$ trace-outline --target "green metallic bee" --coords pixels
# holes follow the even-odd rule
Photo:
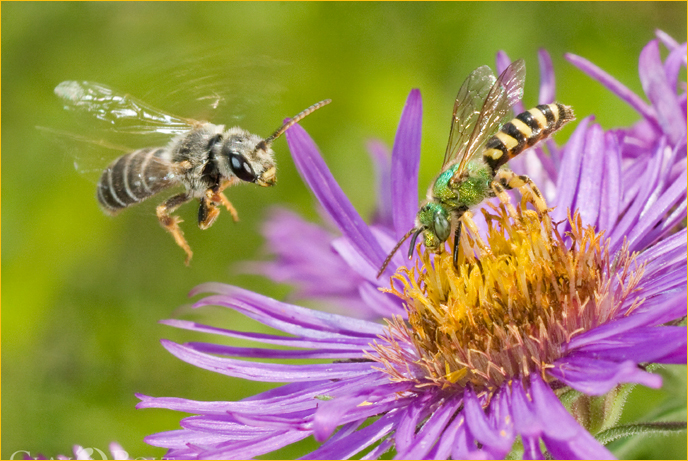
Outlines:
[[[522,98],[525,75],[525,64],[523,60],[516,60],[497,79],[488,66],[482,66],[473,71],[463,83],[457,95],[454,106],[449,137],[441,172],[428,189],[427,198],[418,211],[413,228],[403,236],[385,260],[377,276],[382,274],[393,256],[405,240],[412,236],[408,256],[411,260],[418,235],[423,232],[425,249],[435,253],[440,253],[454,228],[453,262],[457,266],[462,214],[486,199],[497,196],[505,198],[504,189],[518,188],[528,184],[535,195],[536,202],[542,203],[542,212],[546,209],[540,191],[527,176],[518,176],[509,170],[500,168],[509,160],[548,136],[575,118],[571,107],[556,103],[541,105],[522,113],[499,129],[501,123],[514,104]]]

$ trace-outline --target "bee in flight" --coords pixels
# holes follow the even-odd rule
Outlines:
[[[114,215],[123,209],[146,199],[165,189],[181,185],[185,190],[169,198],[155,209],[160,223],[174,238],[176,243],[186,252],[187,266],[193,254],[178,224],[183,220],[172,214],[182,205],[194,199],[199,199],[198,224],[201,229],[209,228],[219,215],[221,205],[225,207],[237,222],[237,212],[223,192],[228,187],[241,182],[250,182],[266,187],[276,184],[276,170],[272,143],[290,127],[332,100],[325,100],[313,105],[296,115],[265,139],[235,126],[226,130],[224,126],[177,117],[154,108],[128,95],[122,95],[107,86],[92,82],[64,81],[55,88],[55,92],[66,104],[65,108],[88,112],[106,122],[123,126],[122,131],[145,133],[156,132],[177,135],[164,147],[150,147],[137,150],[116,159],[103,171],[97,186],[97,200],[106,214]]]
[[[502,167],[509,160],[547,137],[567,123],[575,119],[572,108],[558,103],[537,106],[521,114],[500,128],[501,123],[513,105],[522,98],[525,76],[525,64],[523,60],[516,60],[496,79],[489,66],[482,66],[473,71],[463,83],[457,95],[453,109],[449,138],[441,171],[428,189],[427,198],[418,211],[413,228],[403,236],[385,260],[377,276],[382,274],[393,256],[405,240],[412,236],[407,258],[411,259],[419,233],[423,233],[425,248],[431,252],[440,253],[454,228],[453,263],[457,265],[463,214],[487,198],[498,196],[503,201],[507,200],[504,190],[523,187],[527,184],[535,195],[535,203],[540,204],[538,212],[547,211],[538,187],[526,176],[516,174]]]

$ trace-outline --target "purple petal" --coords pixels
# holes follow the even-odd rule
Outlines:
[[[393,447],[393,442],[389,439],[384,440],[376,447],[368,453],[360,458],[362,460],[374,460],[378,459]]]
[[[314,417],[314,438],[321,443],[329,438],[337,427],[343,423],[343,416],[353,408],[362,404],[366,401],[366,396],[358,395],[349,398],[345,397],[340,397],[320,403]]]
[[[686,121],[678,103],[674,87],[670,87],[661,61],[657,39],[652,41],[641,51],[639,62],[639,74],[643,89],[654,107],[658,121],[673,145],[686,135]]]
[[[495,427],[499,434],[513,443],[515,436],[515,432],[513,415],[511,413],[511,402],[510,393],[507,387],[503,386],[492,397],[489,408],[489,416],[490,424]]]
[[[244,263],[239,266],[239,271],[264,275],[280,283],[291,283],[297,286],[296,297],[312,297],[355,294],[355,287],[358,277],[329,247],[334,235],[320,226],[306,221],[297,214],[283,208],[273,207],[269,213],[270,217],[262,229],[263,235],[267,238],[269,251],[277,256],[277,261]]]
[[[664,217],[674,207],[681,204],[685,206],[686,192],[686,183],[688,180],[685,170],[682,175],[664,192],[645,215],[639,220],[638,224],[634,226],[628,237],[630,248],[643,248],[637,244],[643,241],[643,247],[651,245],[655,239],[661,238],[665,232],[672,230],[666,226],[662,226],[659,233],[653,232],[654,228],[661,225]],[[648,239],[648,235],[652,235],[652,240]]]
[[[369,386],[362,388],[357,392],[351,392],[348,388],[346,393],[335,394],[333,399],[319,403],[314,419],[314,437],[320,441],[327,439],[338,425],[363,419],[395,409],[406,405],[413,400],[412,396],[401,398],[396,398],[394,393],[406,391],[413,384],[405,383],[387,383],[376,386],[377,388]],[[380,372],[379,376],[387,377]]]
[[[651,275],[655,276],[660,273],[664,273],[666,269],[676,264],[685,264],[686,247],[688,246],[687,237],[688,233],[685,228],[647,249],[638,256],[638,263],[642,263],[646,264],[645,269],[646,276]]]
[[[373,268],[379,268],[385,258],[385,254],[374,239],[367,225],[356,211],[346,195],[335,180],[322,158],[316,145],[307,133],[297,124],[287,130],[286,137],[294,161],[301,176],[314,193],[321,204],[336,223],[341,231],[352,243],[357,250],[369,263]]]
[[[500,75],[505,71],[512,62],[508,56],[505,51],[500,50],[497,54],[496,60],[496,64],[497,74]],[[514,114],[519,114],[525,110],[523,103],[521,99],[522,95],[515,100],[512,100]]]
[[[215,444],[216,448],[211,450],[203,450],[200,455],[205,459],[250,459],[273,451],[299,441],[309,436],[310,432],[304,431],[300,432],[294,431],[286,432],[279,432],[259,440],[252,440],[236,443],[231,443],[228,447],[223,444]]]
[[[247,315],[254,318],[256,314],[265,314],[261,321],[283,326],[283,331],[287,332],[304,327],[308,328],[315,338],[330,332],[344,334],[356,337],[367,336],[375,336],[383,333],[383,327],[376,323],[346,316],[328,313],[284,303],[256,293],[236,287],[227,286],[223,288],[222,294],[204,298],[193,306],[214,305],[230,307]]]
[[[305,339],[259,333],[242,332],[203,325],[188,321],[173,319],[159,321],[159,323],[183,329],[205,333],[217,334],[230,337],[260,342],[267,344],[272,344],[292,347],[311,348],[317,349],[322,348],[338,349],[351,352],[361,352],[361,344],[354,341],[342,341],[341,336],[335,337],[327,336],[322,339],[305,340]],[[364,346],[368,343],[364,341]]]
[[[414,399],[401,413],[397,429],[395,431],[395,442],[397,453],[404,454],[410,449],[416,435],[417,427],[422,420],[427,417],[431,410],[432,401],[434,396],[427,394],[423,394]]]
[[[513,439],[509,438],[507,434],[501,433],[491,426],[482,408],[482,405],[470,386],[465,389],[463,401],[464,403],[464,412],[469,429],[471,433],[480,443],[495,450],[500,454],[500,458],[503,457],[510,451]]]
[[[520,380],[514,380],[511,384],[511,396],[512,406],[511,410],[514,420],[515,429],[520,434],[530,436],[537,436],[542,430],[538,423],[537,417],[532,407],[532,405]]]
[[[445,429],[462,403],[462,398],[454,398],[442,402],[437,410],[433,412],[414,437],[413,444],[410,446],[408,451],[403,452],[399,449],[397,457],[404,459],[426,459],[429,452],[442,436]]]
[[[377,286],[370,283],[365,282],[359,285],[359,295],[366,305],[381,317],[389,318],[394,315],[406,316],[401,300],[397,296],[387,293],[381,292]]]
[[[319,448],[300,459],[348,459],[393,431],[397,423],[398,413],[387,413],[375,422],[355,432],[349,436],[339,439],[332,443],[325,443]]]
[[[679,293],[668,299],[663,299],[660,304],[645,312],[639,308],[634,311],[633,315],[621,318],[595,328],[574,337],[566,346],[568,351],[574,351],[588,345],[592,345],[613,337],[643,326],[652,326],[665,323],[685,316],[686,310],[686,292]],[[646,304],[650,304],[653,300],[647,300],[642,307]]]
[[[551,57],[545,49],[540,49],[538,52],[538,58],[540,69],[540,91],[538,100],[539,104],[549,104],[555,102],[555,79]]]
[[[685,266],[680,270],[672,271],[666,274],[662,274],[654,277],[648,277],[649,282],[646,283],[642,288],[638,290],[637,297],[656,297],[660,296],[664,297],[668,293],[685,289],[687,281],[686,279]]]
[[[656,128],[661,130],[653,109],[648,105],[637,95],[613,77],[605,72],[601,69],[587,60],[574,54],[566,53],[565,58],[571,63],[596,80],[597,80],[605,86],[622,100],[626,102],[634,109],[638,112]]]
[[[655,388],[661,387],[661,377],[641,370],[634,361],[629,360],[621,362],[592,358],[585,354],[573,353],[554,362],[554,368],[548,369],[548,373],[573,388],[588,395],[603,395],[619,384],[632,382],[642,384],[648,387]]]
[[[600,194],[603,170],[600,166],[600,159],[605,157],[604,142],[604,134],[602,128],[597,124],[592,124],[589,128],[585,141],[579,184],[577,194],[575,201],[575,207],[579,210],[582,221],[584,225],[593,225],[597,224],[600,205]]]
[[[446,431],[445,437],[450,437],[455,441],[452,447],[451,455],[452,459],[496,459],[486,452],[477,448],[478,443],[469,430],[463,413],[459,415]]]
[[[418,207],[418,172],[420,159],[422,109],[421,95],[419,89],[413,89],[409,95],[403,110],[395,138],[392,154],[391,183],[394,228],[397,238],[401,237],[413,226]]]
[[[390,229],[394,228],[392,212],[391,165],[391,155],[388,148],[380,140],[372,140],[367,143],[367,148],[372,158],[375,173],[377,189],[376,191],[377,205],[372,222]]]
[[[346,363],[299,365],[287,365],[268,363],[256,363],[248,361],[220,358],[197,352],[190,348],[167,340],[160,340],[164,347],[171,353],[180,359],[197,367],[223,374],[250,380],[254,380],[266,382],[283,382],[314,381],[324,379],[340,379],[366,375],[375,372],[369,363]]]
[[[359,333],[342,331],[336,332],[330,329],[336,327],[336,320],[328,327],[326,322],[319,327],[315,324],[319,323],[310,317],[306,314],[302,320],[280,318],[282,313],[264,309],[264,305],[233,299],[223,295],[217,295],[204,298],[192,306],[196,308],[208,305],[227,307],[243,314],[265,325],[299,337],[314,340],[333,340],[337,342],[348,342],[365,348],[371,338],[370,334],[359,337]],[[285,303],[279,303],[284,305],[284,312],[298,316],[299,309],[291,311],[290,307],[298,307]],[[329,315],[337,315],[331,314],[323,313]]]
[[[542,422],[542,427],[545,431],[542,438],[551,454],[558,459],[614,459],[613,455],[590,434],[576,422],[574,418],[568,413],[556,396],[537,374],[530,375],[532,397],[536,411]]]
[[[603,174],[601,197],[599,224],[599,230],[604,230],[608,233],[614,228],[619,216],[619,199],[622,195],[621,176],[621,153],[616,136],[608,131],[605,135],[605,145],[602,170]]]
[[[599,230],[604,230],[608,233],[613,229],[619,216],[619,199],[622,195],[621,184],[621,151],[616,136],[612,133],[608,132],[604,134],[605,145],[602,172],[603,175],[600,207]]]
[[[255,427],[242,424],[234,419],[231,415],[228,414],[224,415],[213,415],[193,416],[182,419],[181,424],[182,428],[196,432],[213,432],[219,435],[230,436],[235,440],[249,440],[259,438],[271,433],[274,429],[267,427]]]
[[[553,221],[561,221],[567,218],[568,209],[574,209],[574,202],[581,166],[588,129],[588,123],[592,121],[594,117],[590,116],[581,121],[574,131],[565,148],[565,153],[558,178],[557,187],[558,192],[555,205],[556,207],[552,213],[552,217]]]
[[[642,177],[638,178],[633,178],[639,185],[638,193],[623,217],[615,227],[610,236],[610,250],[614,251],[619,248],[629,231],[638,221],[642,210],[644,209],[658,182],[662,171],[662,152],[664,148],[664,143],[660,141],[660,144],[653,154]],[[637,251],[638,249],[631,247],[630,251]]]
[[[512,62],[507,53],[502,50],[498,50],[496,57],[496,70],[498,75],[502,73]]]
[[[328,359],[337,360],[356,359],[362,357],[362,351],[354,352],[350,352],[333,349],[305,350],[280,350],[261,348],[248,348],[222,345],[218,344],[201,342],[189,342],[184,345],[196,351],[205,353],[237,357],[277,359]]]
[[[678,42],[669,35],[663,31],[659,29],[655,29],[655,34],[660,41],[669,49],[671,50],[679,46]]]
[[[330,380],[301,382],[291,383],[251,396],[240,401],[210,402],[196,401],[178,398],[160,398],[150,397],[140,394],[135,394],[141,401],[136,408],[163,408],[190,413],[221,416],[226,419],[231,418],[228,414],[272,415],[307,410],[314,410],[318,404],[317,398],[323,396],[335,396],[341,394],[343,387],[350,392],[355,392],[359,390],[368,391],[372,388],[388,391],[393,395],[395,391],[404,389],[403,385],[390,385],[384,375],[380,374],[358,378],[354,381],[334,382]]]
[[[220,434],[183,430],[174,430],[148,435],[143,440],[150,445],[169,448],[185,448],[190,443],[202,445],[209,445],[226,441],[226,436]]]
[[[540,460],[545,458],[540,448],[540,441],[539,437],[534,438],[522,436],[522,443],[524,452],[523,457],[524,460]]]
[[[664,326],[660,327],[641,327],[617,336],[578,349],[575,353],[582,353],[591,358],[616,361],[632,360],[636,363],[648,362],[661,363],[660,359],[668,357],[685,357],[687,344],[686,327],[675,326]]]
[[[361,427],[365,420],[358,420],[360,421],[355,421],[343,425],[338,429],[336,433],[332,435],[328,441],[331,442],[335,442],[340,439],[347,437],[352,434]]]
[[[679,75],[681,67],[685,67],[686,63],[687,47],[685,42],[684,44],[677,47],[676,49],[672,50],[665,60],[664,67],[669,88],[676,89]]]

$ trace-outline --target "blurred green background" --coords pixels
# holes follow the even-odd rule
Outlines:
[[[215,340],[156,324],[161,318],[180,317],[249,329],[237,316],[219,309],[189,313],[187,292],[207,280],[232,283],[283,299],[289,288],[236,272],[236,262],[264,258],[259,230],[271,204],[281,204],[317,220],[313,198],[296,173],[283,138],[274,143],[279,162],[278,185],[270,190],[247,184],[228,192],[242,219],[234,224],[225,211],[212,228],[202,232],[195,226],[195,205],[181,208],[186,236],[195,253],[191,267],[183,266],[183,253],[157,223],[153,212],[159,198],[110,218],[102,214],[95,201],[93,177],[72,167],[75,161],[102,167],[118,155],[60,142],[36,129],[36,125],[70,131],[98,140],[108,135],[97,123],[85,123],[64,110],[52,90],[62,80],[90,80],[107,84],[173,113],[241,127],[266,137],[283,119],[326,97],[334,102],[302,123],[319,145],[330,168],[359,211],[366,217],[374,205],[372,169],[364,143],[375,136],[391,145],[406,96],[412,88],[421,88],[424,109],[421,178],[422,189],[437,171],[445,145],[454,95],[466,75],[481,64],[493,65],[498,49],[528,62],[525,105],[536,103],[538,79],[537,50],[543,46],[551,53],[557,77],[557,99],[573,106],[580,118],[594,112],[604,128],[633,122],[639,115],[562,58],[567,51],[589,58],[641,95],[636,63],[641,49],[660,28],[682,42],[686,36],[686,3],[309,3],[60,3],[2,2],[2,430],[2,459],[20,450],[52,456],[70,454],[73,443],[105,450],[109,441],[118,440],[132,456],[161,457],[164,452],[141,442],[146,434],[177,428],[181,414],[163,410],[136,411],[134,392],[206,400],[231,400],[251,395],[264,386],[200,370],[175,359],[160,346],[159,339]],[[628,418],[638,418],[667,399],[685,399],[685,377],[661,391],[641,390],[628,401]],[[686,436],[656,439],[624,456],[686,459]],[[112,136],[114,141],[134,147],[166,143],[158,137]],[[299,452],[286,450],[276,456],[295,457]],[[557,138],[562,142],[570,133],[570,128]]]

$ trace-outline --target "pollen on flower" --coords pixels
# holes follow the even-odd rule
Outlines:
[[[479,392],[490,392],[512,378],[538,373],[548,382],[547,370],[555,360],[562,356],[572,337],[597,326],[616,316],[631,313],[642,301],[626,307],[623,302],[636,288],[643,269],[625,247],[615,255],[610,255],[603,233],[596,233],[592,226],[583,226],[579,213],[568,214],[571,230],[562,235],[558,229],[562,223],[552,224],[547,211],[537,212],[527,208],[528,203],[539,209],[531,194],[526,193],[516,209],[507,201],[483,211],[488,227],[486,238],[481,237],[469,213],[464,215],[458,268],[454,268],[450,250],[437,255],[422,251],[415,269],[401,268],[394,277],[404,288],[385,290],[403,298],[409,321],[397,317],[389,321],[385,341],[375,344],[378,360],[394,381],[413,380],[420,386],[462,387],[469,383]]]

